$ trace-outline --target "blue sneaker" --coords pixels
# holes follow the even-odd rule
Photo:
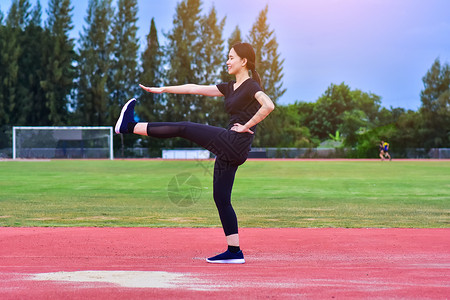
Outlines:
[[[115,126],[115,131],[117,134],[124,133],[129,133],[128,130],[128,124],[132,122],[135,122],[134,117],[134,107],[136,102],[136,98],[132,98],[125,104],[121,111],[120,116]]]
[[[210,263],[231,264],[241,264],[245,263],[245,262],[242,250],[236,253],[233,253],[227,250],[223,253],[213,257],[209,258],[205,260]]]

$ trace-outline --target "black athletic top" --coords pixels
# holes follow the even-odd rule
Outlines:
[[[256,100],[255,95],[257,92],[262,90],[259,84],[253,78],[247,78],[235,91],[233,85],[237,82],[233,81],[225,83],[218,84],[217,87],[224,96],[225,100],[225,108],[230,117],[228,128],[229,129],[236,123],[245,124],[254,116],[261,106],[259,102]],[[250,129],[254,132],[256,125]]]

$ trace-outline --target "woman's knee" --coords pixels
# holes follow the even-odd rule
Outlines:
[[[228,193],[224,193],[220,191],[215,191],[217,190],[213,191],[213,198],[217,208],[225,208],[229,206],[231,206],[231,195],[228,195]]]
[[[177,125],[182,126],[186,126],[184,127],[192,125],[194,123],[187,121],[179,121],[181,122],[176,122]]]

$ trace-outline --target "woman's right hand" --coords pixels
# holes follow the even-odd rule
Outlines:
[[[161,93],[163,93],[163,89],[160,87],[147,87],[141,84],[138,85],[144,90],[148,92],[160,94]]]

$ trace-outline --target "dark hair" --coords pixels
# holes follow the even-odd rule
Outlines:
[[[257,71],[256,70],[256,61],[255,63],[256,57],[255,52],[252,46],[248,43],[242,43],[241,42],[234,44],[232,47],[240,58],[244,59],[245,57],[247,60],[247,67],[252,73],[252,77],[261,87],[262,89],[262,84],[261,79]]]

